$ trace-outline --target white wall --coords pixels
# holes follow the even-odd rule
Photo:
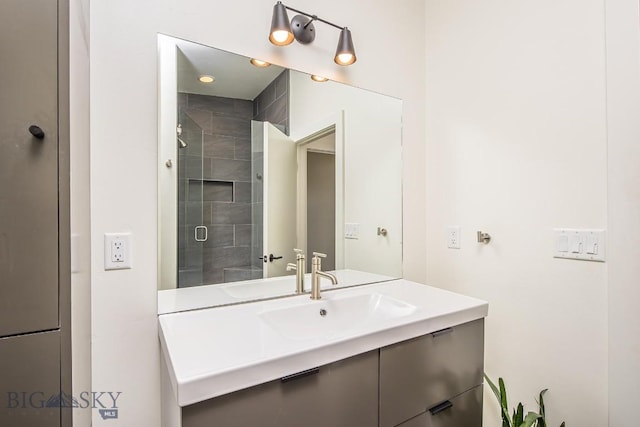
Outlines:
[[[312,81],[306,74],[290,73],[290,134],[295,139],[302,137],[312,124],[339,112],[344,111],[344,223],[359,223],[359,239],[344,239],[344,255],[346,268],[397,277],[402,277],[402,102],[397,99],[333,82],[319,83]],[[377,227],[382,227],[388,230],[387,236],[377,236]]]
[[[511,403],[521,400],[534,410],[538,391],[549,388],[546,399],[550,425],[559,425],[561,419],[574,426],[607,426],[607,339],[607,264],[552,259],[552,227],[607,228],[607,169],[604,19],[604,0],[547,0],[528,2],[501,0],[426,0],[426,59],[427,283],[489,300],[490,306],[486,327],[486,372],[494,378],[505,377]],[[462,226],[461,250],[446,249],[445,228],[448,224]],[[497,404],[490,393],[485,398],[485,425],[499,425]],[[477,229],[492,234],[489,246],[475,242]]]
[[[613,427],[631,427],[637,425],[637,406],[640,401],[640,311],[638,304],[640,300],[640,246],[640,145],[640,41],[639,4],[637,0],[606,0],[607,43],[608,169],[608,235],[609,339],[609,425]]]
[[[156,311],[157,247],[157,128],[156,33],[161,32],[348,82],[403,99],[404,184],[404,276],[424,282],[424,127],[424,12],[423,0],[406,0],[401,6],[381,0],[359,3],[330,0],[320,3],[309,0],[297,0],[292,6],[349,26],[352,31],[359,61],[351,68],[341,69],[332,63],[338,32],[318,23],[316,40],[312,46],[296,45],[281,49],[270,45],[267,36],[274,2],[247,0],[223,3],[197,0],[138,0],[112,0],[91,2],[91,106],[91,224],[92,246],[92,389],[121,391],[119,420],[103,421],[96,412],[93,417],[94,426],[159,426],[160,385]],[[133,233],[133,270],[103,271],[103,233],[129,231]]]

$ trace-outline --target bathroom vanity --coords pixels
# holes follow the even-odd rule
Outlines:
[[[373,427],[480,426],[482,417],[482,392],[484,321],[488,307],[486,302],[406,280],[392,281],[324,292],[321,300],[313,301],[307,295],[160,315],[160,339],[163,356],[163,427],[230,426],[344,426]]]

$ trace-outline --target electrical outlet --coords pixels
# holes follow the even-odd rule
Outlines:
[[[106,233],[104,241],[104,270],[131,269],[131,234],[127,233]]]
[[[460,239],[461,231],[461,226],[448,226],[447,229],[447,247],[453,249],[461,249]]]

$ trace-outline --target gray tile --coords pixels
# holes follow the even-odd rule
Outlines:
[[[194,94],[189,94],[188,103],[188,109],[193,109],[204,110],[213,112],[232,114],[234,113],[234,99],[214,96]]]
[[[212,133],[212,112],[204,110],[188,109],[187,113],[196,124],[201,128],[203,132],[208,133]]]
[[[260,112],[267,108],[270,104],[274,102],[276,98],[276,89],[275,80],[269,84],[258,96],[258,112]]]
[[[183,111],[187,110],[188,94],[184,93],[178,93],[177,102],[178,100],[178,107],[179,111]]]
[[[243,138],[236,138],[234,146],[235,155],[235,159],[242,160],[251,160],[251,139]]]
[[[206,269],[206,267],[203,271],[202,278],[203,284],[215,284],[224,282],[224,272],[223,268],[214,268]]]
[[[235,246],[251,246],[252,236],[252,227],[249,223],[249,225],[235,225]]]
[[[251,179],[251,162],[243,160],[216,159],[212,159],[212,169],[210,175],[205,175],[205,177],[211,179],[240,181],[249,182]]]
[[[228,116],[220,116],[216,115],[212,117],[211,127],[211,131],[206,133],[243,138],[251,138],[251,126],[250,119],[240,118]]]
[[[178,166],[183,168],[185,178],[200,178],[203,176],[203,172],[204,162],[202,157],[196,156],[185,156],[180,158],[185,160]]]
[[[244,247],[223,247],[219,248],[204,249],[203,253],[204,271],[212,271],[213,269],[243,266],[250,264],[251,253],[250,248]]]
[[[245,203],[212,203],[212,224],[251,224],[251,204]]]
[[[206,242],[204,242],[204,248],[210,248],[227,247],[234,246],[234,225],[212,225],[208,227],[208,238]]]
[[[205,224],[204,218],[203,205],[199,200],[195,202],[187,202],[186,207],[186,215],[185,222],[182,224],[189,225],[200,225]],[[193,233],[193,230],[190,231]]]
[[[280,97],[288,93],[289,83],[289,70],[284,70],[275,80],[275,96]]]
[[[229,181],[203,181],[203,191],[202,195],[203,201],[208,202],[231,202],[234,200],[233,187],[233,182]]]
[[[269,106],[265,111],[265,119],[272,123],[279,123],[288,118],[287,111],[287,105],[285,97],[281,97]]]
[[[203,264],[202,249],[197,248],[195,249],[188,249],[184,251],[184,263],[178,266],[188,269],[200,268]]]
[[[178,288],[183,288],[202,285],[203,281],[203,274],[201,270],[197,269],[198,270],[180,270],[178,273]]]
[[[263,277],[263,271],[260,269],[248,267],[247,268],[237,267],[224,269],[224,279],[225,283],[246,280],[258,279]]]
[[[187,202],[201,202],[203,197],[203,190],[202,181],[199,179],[193,179],[189,181],[187,189]],[[187,206],[187,213],[191,207],[191,206]]]
[[[251,121],[253,114],[253,102],[248,100],[234,99],[234,110],[236,117],[243,118]]]
[[[235,146],[236,142],[235,138],[221,135],[205,135],[203,145],[202,155],[211,158],[222,158],[233,159],[235,155]]]
[[[235,182],[235,189],[234,202],[247,203],[251,202],[251,192],[252,184],[248,182]]]

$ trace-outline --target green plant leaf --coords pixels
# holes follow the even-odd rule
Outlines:
[[[503,380],[500,376],[499,379],[500,401],[502,412],[503,426],[508,427],[513,427],[513,423],[511,421],[509,417],[509,409],[507,399],[506,388]]]
[[[515,412],[514,410],[513,421],[513,425],[515,426],[519,426],[523,424],[524,420],[523,407],[522,403],[519,403]]]
[[[549,389],[545,389],[540,392],[539,397],[538,406],[539,404],[539,412],[540,416],[539,421],[537,425],[537,427],[547,427],[546,419],[546,415],[544,401],[543,397],[544,395],[548,390]]]
[[[485,373],[484,376],[487,381],[497,400],[499,405],[500,405],[502,422],[502,427],[512,427],[511,421],[508,414],[508,408],[502,404],[502,396],[501,392],[498,388]],[[502,380],[500,377],[498,382],[502,382],[502,389],[504,389],[504,385]],[[505,393],[505,400],[506,398],[506,391]]]
[[[499,403],[501,402],[500,395],[500,393],[497,387],[496,386],[487,375],[485,372],[484,377],[486,379],[498,402]]]
[[[537,413],[533,412],[528,412],[528,413],[520,427],[529,427],[533,426],[536,421],[539,420],[539,416]]]
[[[560,426],[561,427],[565,427],[565,422],[563,421]]]

